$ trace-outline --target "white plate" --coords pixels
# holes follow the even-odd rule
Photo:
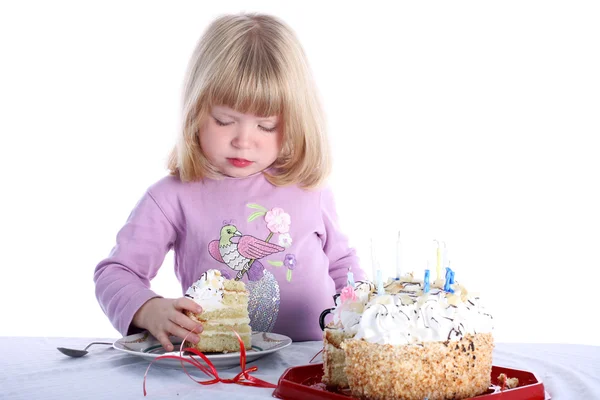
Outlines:
[[[175,347],[176,351],[167,353],[162,347],[156,338],[146,332],[141,333],[124,337],[114,342],[113,347],[117,350],[130,354],[142,357],[149,361],[153,361],[158,357],[166,354],[179,356],[179,347],[182,341],[181,339],[174,337],[169,338]],[[252,332],[252,349],[246,351],[246,363],[249,363],[264,356],[282,349],[290,345],[292,341],[289,337],[275,333],[259,332]],[[232,368],[240,365],[240,352],[233,352],[231,353],[204,353],[209,360],[213,363],[216,368]],[[161,359],[155,362],[165,367],[181,368],[182,361],[174,359]],[[185,367],[189,370],[194,368],[190,364],[184,362]],[[198,356],[194,357],[199,360]]]

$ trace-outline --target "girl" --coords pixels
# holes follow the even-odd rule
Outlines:
[[[94,277],[97,299],[115,328],[124,336],[146,328],[169,351],[174,350],[168,335],[184,338],[191,330],[203,328],[185,315],[183,311],[201,312],[201,308],[189,298],[166,299],[153,292],[149,287],[169,250],[175,250],[175,272],[184,292],[208,269],[218,269],[227,277],[244,280],[250,293],[249,312],[253,331],[276,331],[297,341],[322,339],[319,314],[332,305],[332,296],[346,285],[348,271],[352,270],[356,281],[365,277],[354,251],[339,229],[331,191],[319,188],[328,173],[330,162],[321,109],[302,48],[291,29],[271,16],[248,14],[221,17],[212,23],[201,39],[191,59],[184,92],[183,130],[169,161],[170,175],[151,186],[136,206],[117,237],[117,242],[109,257],[98,264]],[[191,333],[187,340],[198,342],[198,336]]]

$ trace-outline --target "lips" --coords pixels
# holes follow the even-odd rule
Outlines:
[[[243,168],[248,166],[252,164],[254,162],[245,159],[237,158],[228,158],[229,163],[235,167],[239,168]]]

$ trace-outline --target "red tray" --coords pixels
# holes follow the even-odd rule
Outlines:
[[[335,400],[349,400],[354,398],[341,392],[328,391],[321,383],[323,370],[323,363],[318,363],[288,368],[280,378],[277,387],[273,393],[273,397],[288,400],[322,399]],[[491,390],[487,393],[475,397],[472,399],[515,400],[545,400],[545,392],[543,383],[531,372],[493,366],[491,374],[492,384],[497,385],[497,377],[503,372],[510,378],[518,378],[520,386],[495,393]]]

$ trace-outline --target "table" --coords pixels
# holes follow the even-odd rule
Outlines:
[[[142,384],[148,362],[142,358],[122,353],[107,346],[93,346],[87,356],[76,359],[67,357],[57,351],[56,347],[84,348],[91,341],[112,341],[116,339],[98,338],[0,337],[0,399],[143,399]],[[600,346],[560,344],[529,344],[497,343],[494,355],[494,365],[502,366],[534,372],[544,383],[553,400],[568,399],[600,399]],[[148,374],[146,399],[272,399],[273,389],[257,388],[228,384],[201,386],[191,380],[179,369],[159,367],[154,364]],[[306,364],[321,348],[321,342],[299,342],[252,363],[260,368],[252,375],[275,384],[287,367]],[[239,368],[220,372],[221,376],[230,378],[239,372]]]

